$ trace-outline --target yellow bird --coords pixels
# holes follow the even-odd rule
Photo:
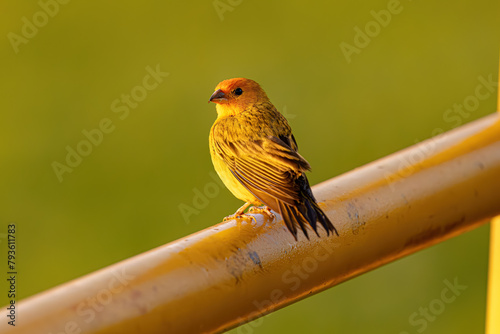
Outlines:
[[[235,197],[245,202],[234,215],[225,218],[241,217],[248,206],[265,204],[266,208],[262,210],[272,216],[270,209],[280,213],[287,227],[296,240],[298,226],[308,239],[305,223],[309,224],[319,237],[316,224],[319,220],[329,236],[330,232],[338,234],[334,226],[318,205],[313,195],[305,173],[311,166],[297,151],[298,147],[287,120],[273,105],[259,84],[252,80],[243,78],[235,78],[220,82],[208,102],[215,102],[218,116],[210,131],[209,142],[211,157],[216,171],[223,182]]]

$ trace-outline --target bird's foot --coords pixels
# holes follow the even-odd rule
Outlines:
[[[251,205],[251,203],[247,202],[242,206],[232,215],[228,216],[223,219],[223,221],[225,221],[233,219],[243,219],[247,221],[249,220],[250,222],[255,221],[256,224],[257,222],[255,218],[255,217],[248,215],[245,214],[244,211],[247,207]]]
[[[243,214],[245,213],[239,214],[235,213],[235,214],[228,216],[227,216],[222,220],[225,221],[235,219],[242,219],[251,223],[253,220],[256,224],[257,223],[256,218],[250,215]]]
[[[267,215],[271,220],[273,220],[275,219],[275,215],[274,214],[268,206],[260,207],[254,207],[256,206],[252,207],[249,210],[250,213],[259,213]]]

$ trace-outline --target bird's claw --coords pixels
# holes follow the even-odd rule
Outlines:
[[[247,211],[250,213],[259,213],[267,215],[271,220],[273,220],[275,219],[275,215],[274,214],[269,207],[265,206],[266,207],[254,207],[256,206],[252,207]]]
[[[236,214],[228,216],[227,216],[222,220],[225,221],[235,219],[242,219],[246,221],[252,222],[252,220],[256,223],[257,223],[256,218],[252,216],[244,214]]]

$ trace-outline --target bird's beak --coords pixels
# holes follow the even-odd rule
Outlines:
[[[220,103],[227,101],[227,98],[224,92],[220,89],[218,89],[212,94],[209,100],[209,102]]]

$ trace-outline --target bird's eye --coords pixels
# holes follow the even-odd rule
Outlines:
[[[240,88],[236,88],[234,91],[234,94],[237,95],[241,95],[243,92],[244,91]]]

